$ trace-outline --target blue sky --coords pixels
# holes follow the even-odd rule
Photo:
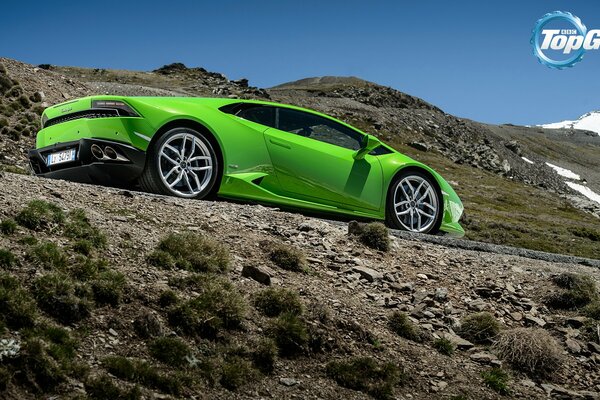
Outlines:
[[[553,10],[569,11],[580,17],[588,29],[600,28],[600,2],[592,1],[422,1],[315,1],[311,0],[293,1],[158,1],[130,2],[124,1],[78,2],[57,0],[53,2],[5,2],[0,17],[0,55],[35,64],[41,63],[122,69],[151,70],[171,62],[179,62],[223,73],[231,79],[247,77],[254,86],[266,87],[310,76],[333,75],[353,75],[418,96],[455,115],[491,123],[535,124],[575,118],[588,111],[600,109],[600,50],[588,52],[581,63],[568,70],[553,70],[541,65],[531,53],[529,38],[536,19]]]

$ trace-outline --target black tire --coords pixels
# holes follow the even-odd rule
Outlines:
[[[408,170],[397,175],[393,180],[389,187],[386,201],[386,223],[390,228],[397,229],[430,234],[434,234],[438,233],[442,221],[443,213],[443,199],[440,191],[435,181],[426,173],[416,170]],[[402,217],[397,215],[395,204],[400,201],[404,202],[404,196],[402,191],[400,185],[406,179],[410,181],[414,176],[414,181],[425,181],[431,189],[429,192],[431,196],[435,196],[436,206],[435,214],[432,213],[431,223],[423,230],[410,229],[409,224],[401,220]],[[431,209],[418,204],[415,200],[412,204],[407,204],[405,209],[400,209],[401,212],[409,208],[413,208],[415,210],[419,209],[425,213]],[[404,190],[408,193],[410,191]]]
[[[184,127],[171,129],[160,136],[158,140],[148,149],[146,162],[144,170],[138,181],[142,190],[153,193],[186,198],[203,199],[212,194],[217,189],[216,184],[219,176],[221,176],[219,159],[210,141],[201,133],[190,128],[185,128]],[[160,151],[165,144],[184,134],[194,138],[191,143],[196,143],[194,140],[198,140],[197,144],[202,148],[207,150],[207,156],[210,157],[210,165],[212,166],[212,172],[210,176],[206,181],[206,185],[197,193],[183,194],[169,187],[163,180],[161,173],[161,167],[165,161],[161,158]],[[190,179],[187,172],[185,179]],[[183,142],[184,148],[187,142]],[[208,159],[205,163],[209,163]]]

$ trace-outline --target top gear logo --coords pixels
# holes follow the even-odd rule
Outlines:
[[[547,14],[538,20],[532,33],[531,42],[533,49],[533,53],[541,63],[551,68],[562,69],[571,67],[582,59],[586,51],[591,50],[598,50],[600,47],[600,30],[596,29],[588,31],[586,27],[579,18],[568,12],[556,11]]]

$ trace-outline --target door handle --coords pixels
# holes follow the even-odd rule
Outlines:
[[[273,144],[287,149],[291,149],[291,145],[290,147],[289,145],[279,141],[273,139],[269,139],[269,141]]]

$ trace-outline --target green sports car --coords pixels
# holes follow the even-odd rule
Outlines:
[[[396,151],[373,136],[326,115],[298,107],[262,101],[212,98],[91,96],[48,107],[42,115],[42,130],[38,133],[36,147],[29,152],[32,170],[39,176],[115,186],[137,185],[148,192],[198,199],[216,195],[225,198],[242,199],[328,213],[383,220],[391,227],[416,232],[462,235],[464,231],[458,222],[463,210],[462,203],[450,185],[433,169]]]

